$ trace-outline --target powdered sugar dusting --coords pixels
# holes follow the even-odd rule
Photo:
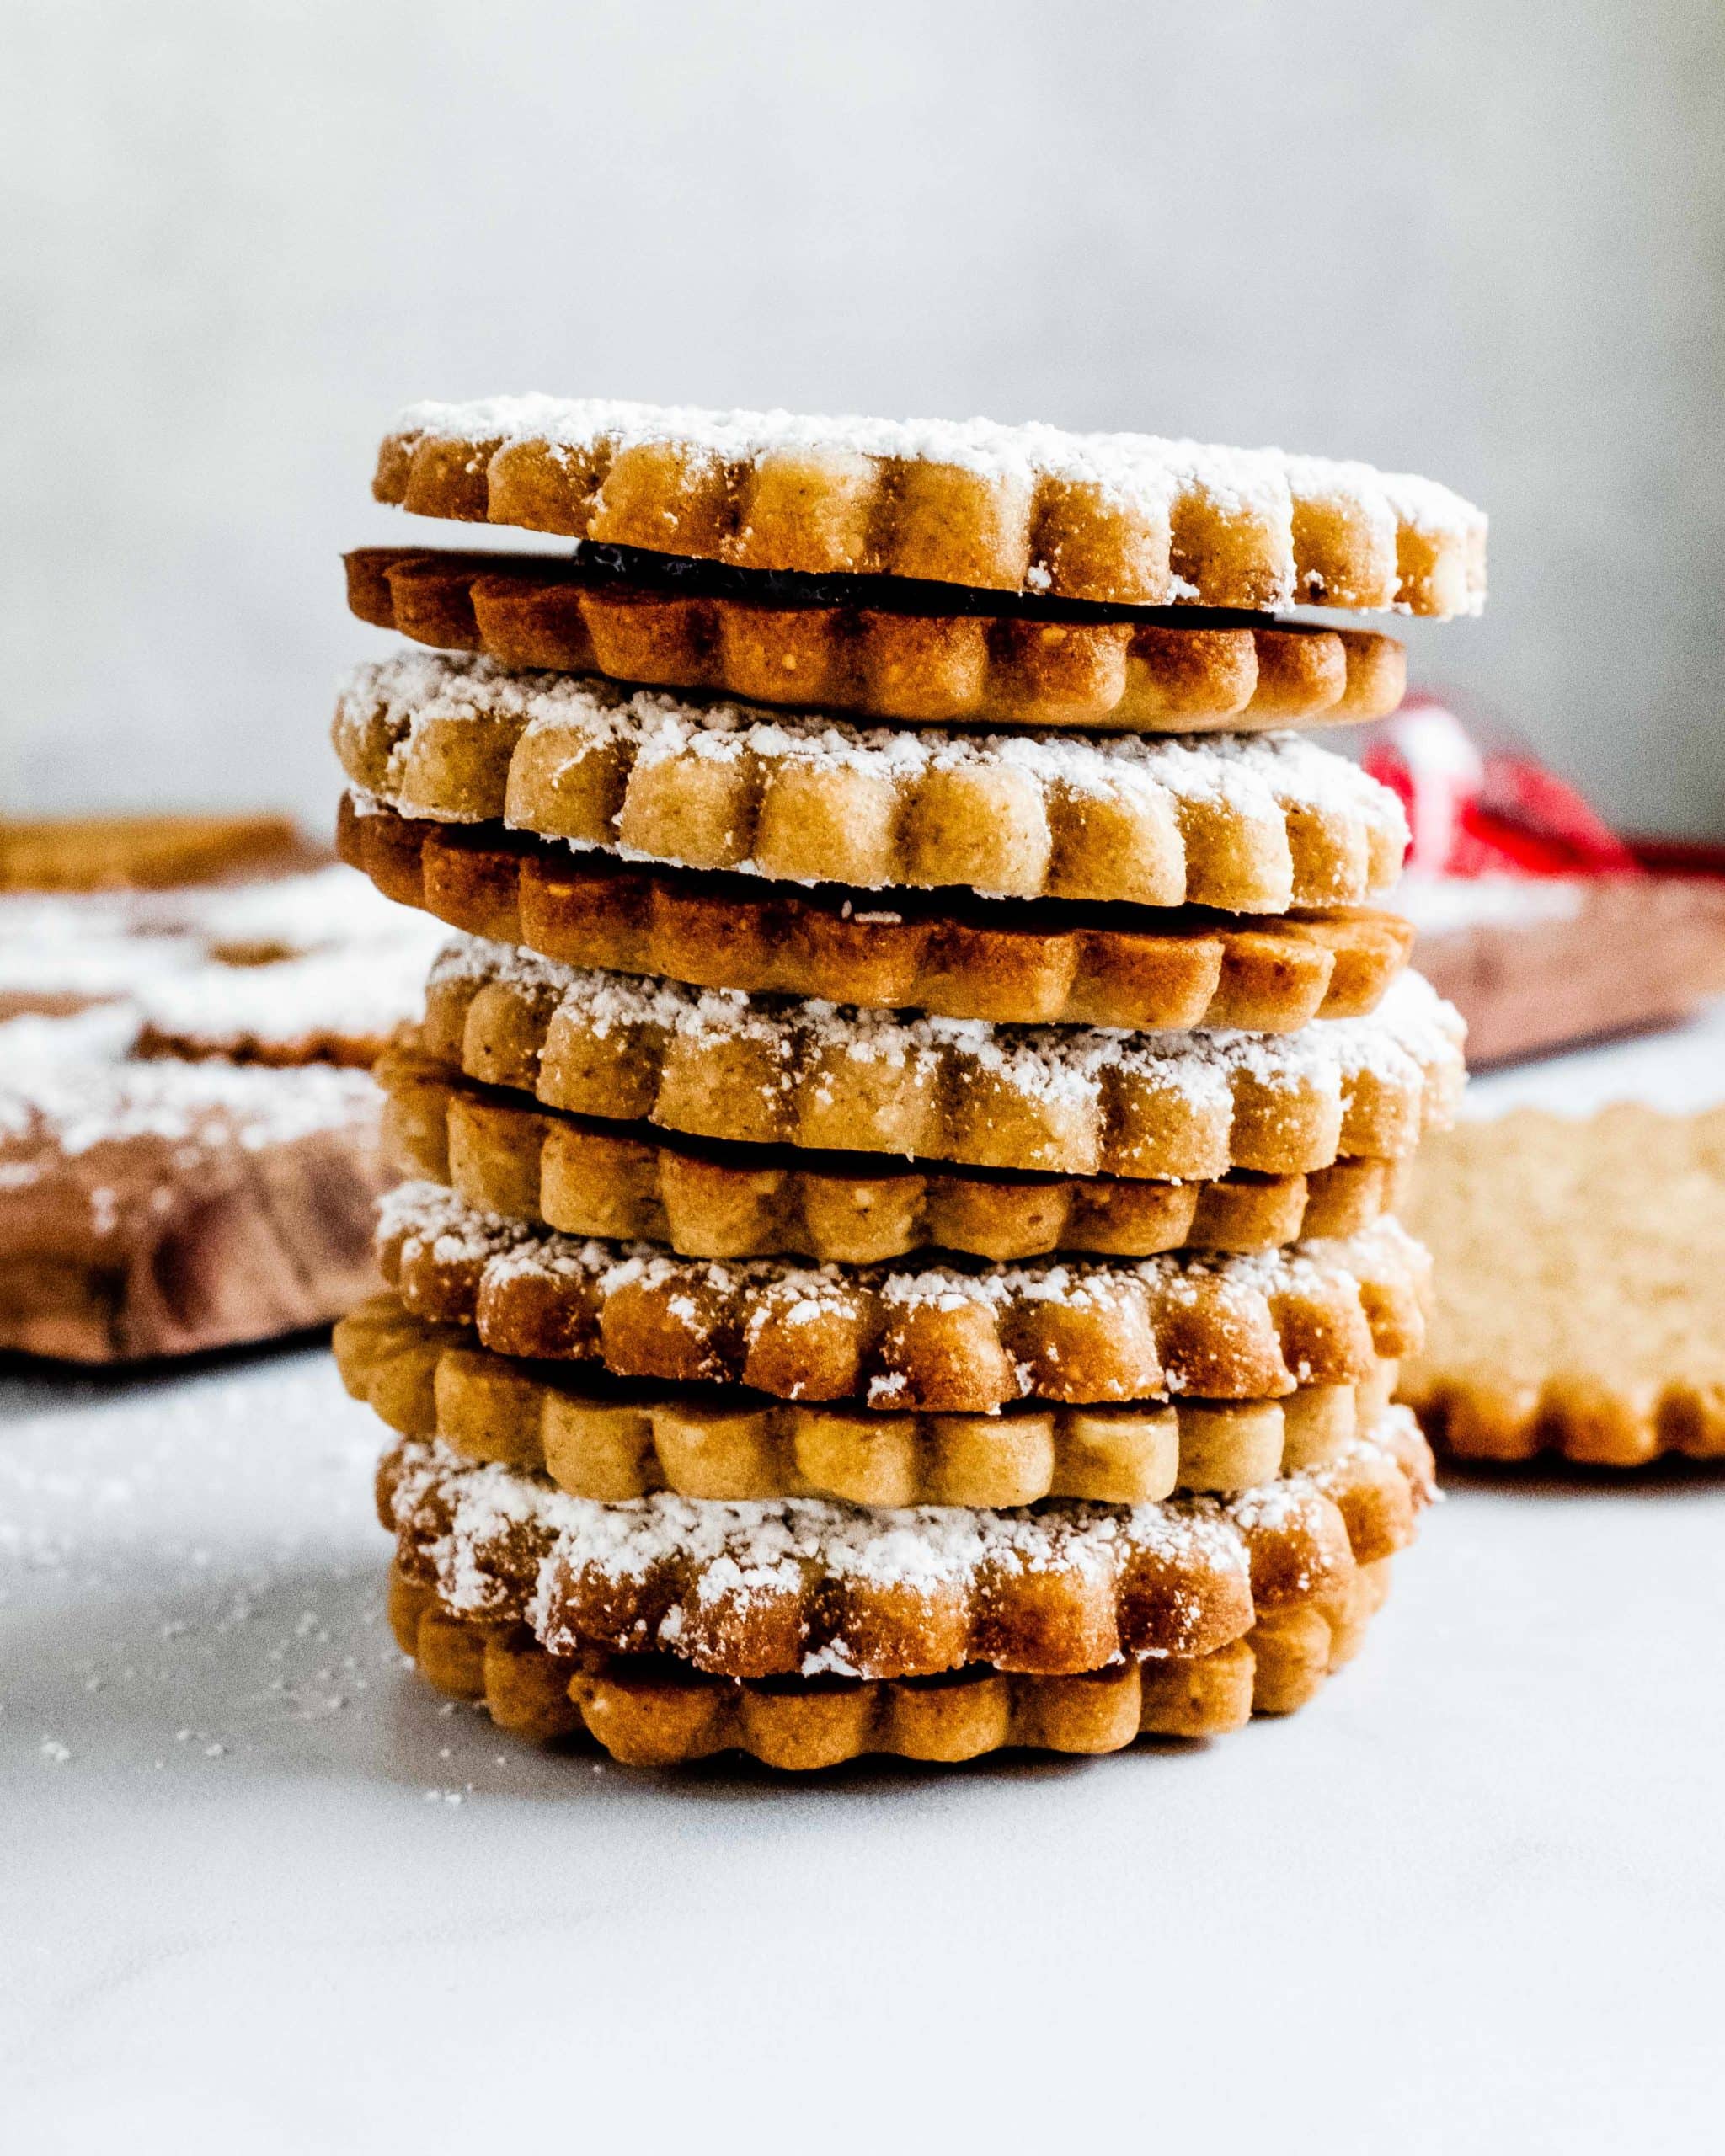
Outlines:
[[[677,1257],[653,1245],[569,1236],[482,1211],[437,1183],[418,1182],[398,1186],[380,1203],[379,1236],[384,1248],[398,1247],[409,1270],[418,1252],[444,1266],[467,1267],[494,1287],[527,1280],[579,1289],[599,1308],[625,1289],[641,1289],[660,1296],[697,1332],[712,1322],[714,1310],[728,1306],[740,1319],[745,1348],[766,1334],[861,1316],[877,1305],[884,1317],[976,1309],[998,1322],[1013,1310],[1048,1303],[1065,1309],[1139,1311],[1157,1323],[1171,1310],[1231,1310],[1249,1325],[1283,1298],[1332,1300],[1340,1290],[1357,1299],[1362,1282],[1423,1280],[1427,1265],[1422,1249],[1393,1219],[1383,1218],[1346,1239],[1314,1239],[1250,1255],[1177,1251],[1143,1258],[961,1265],[900,1260],[873,1266],[810,1265],[789,1257],[728,1261]],[[905,1380],[895,1371],[872,1380],[869,1400],[879,1406],[898,1398]]]
[[[1418,974],[1399,975],[1372,1013],[1356,1018],[1316,1021],[1290,1034],[1226,1029],[1151,1033],[1085,1027],[999,1025],[991,1022],[859,1010],[817,1001],[756,995],[563,965],[512,947],[464,937],[447,945],[432,969],[431,985],[505,983],[550,1001],[571,1020],[599,1033],[625,1027],[655,1035],[768,1040],[779,1043],[788,1075],[800,1063],[829,1054],[931,1068],[956,1052],[1031,1098],[1091,1102],[1110,1071],[1148,1079],[1198,1103],[1225,1104],[1233,1080],[1242,1075],[1267,1088],[1324,1087],[1337,1091],[1366,1073],[1413,1086],[1427,1068],[1451,1070],[1459,1086],[1465,1026]]]
[[[1483,513],[1446,488],[1414,475],[1381,473],[1364,463],[1290,456],[1278,449],[1248,451],[1131,432],[1075,434],[1038,423],[1008,425],[979,418],[963,421],[794,414],[783,410],[713,409],[603,399],[565,399],[533,393],[462,403],[415,402],[398,411],[391,430],[397,438],[464,440],[494,446],[540,440],[583,461],[618,456],[637,447],[673,443],[696,466],[747,465],[773,457],[811,456],[843,465],[885,459],[920,461],[969,472],[1028,499],[1045,479],[1092,490],[1113,504],[1162,522],[1178,493],[1196,491],[1225,510],[1290,530],[1294,499],[1341,499],[1367,522],[1392,531],[1397,520],[1430,535],[1475,544],[1483,540]],[[1042,566],[1032,588],[1045,585],[1049,572]],[[1483,595],[1470,595],[1469,611],[1477,611]]]
[[[0,895],[0,1011],[61,1013],[86,1003],[124,1004],[134,1024],[207,1054],[306,1043],[312,1053],[328,1040],[375,1044],[415,1011],[425,970],[444,932],[425,915],[382,899],[367,878],[343,866],[244,884],[142,892]]]
[[[24,1017],[0,1026],[0,1149],[14,1170],[56,1155],[75,1157],[107,1142],[144,1136],[206,1148],[233,1145],[255,1150],[318,1131],[368,1127],[378,1111],[377,1089],[366,1072],[324,1065],[278,1069],[218,1062],[120,1061],[136,1026],[128,1013],[100,1010],[64,1020]]]
[[[1148,1556],[1249,1588],[1247,1546],[1224,1508],[1202,1498],[1119,1508],[1058,1500],[1031,1512],[958,1508],[864,1508],[811,1497],[742,1502],[697,1501],[666,1493],[615,1503],[571,1497],[540,1476],[499,1465],[473,1465],[435,1440],[402,1444],[392,1458],[391,1509],[398,1530],[435,1524],[419,1545],[435,1573],[440,1599],[458,1615],[523,1618],[550,1651],[569,1652],[584,1642],[567,1627],[571,1593],[606,1583],[628,1590],[656,1588],[626,1640],[605,1641],[630,1650],[678,1652],[715,1612],[743,1616],[786,1605],[804,1610],[802,1674],[868,1675],[865,1657],[843,1625],[821,1637],[809,1619],[822,1582],[936,1598],[975,1597],[984,1576],[1071,1576],[1118,1588],[1132,1562]]]
[[[1090,738],[1052,731],[996,734],[870,727],[813,713],[787,713],[727,702],[695,705],[670,695],[572,675],[513,672],[484,658],[413,653],[354,669],[340,691],[334,726],[354,779],[366,775],[360,745],[376,727],[388,742],[380,796],[403,813],[457,820],[509,817],[504,796],[506,759],[518,744],[578,762],[595,753],[621,750],[638,770],[674,759],[855,772],[888,785],[916,786],[932,774],[992,770],[1023,775],[1042,788],[1154,809],[1178,803],[1226,804],[1244,818],[1264,819],[1298,808],[1354,816],[1405,846],[1406,827],[1397,798],[1349,760],[1292,732]],[[447,729],[470,729],[488,748],[492,790],[469,809],[453,809],[441,747]],[[420,751],[430,749],[431,784],[419,784]],[[471,781],[474,759],[462,766]]]

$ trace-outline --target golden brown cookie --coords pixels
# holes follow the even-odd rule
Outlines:
[[[1427,1348],[1404,1374],[1403,1391],[1437,1441],[1458,1456],[1519,1462],[1547,1449],[1586,1465],[1632,1468],[1665,1453],[1725,1459],[1725,1106],[1684,1117],[1623,1102],[1583,1118],[1526,1110],[1458,1127],[1418,1161],[1410,1218],[1434,1248],[1438,1285]]]
[[[795,1253],[824,1262],[868,1265],[928,1246],[1001,1260],[1072,1251],[1139,1257],[1185,1246],[1249,1253],[1308,1237],[1352,1235],[1392,1209],[1405,1177],[1403,1162],[1352,1159],[1305,1174],[1268,1176],[1237,1170],[1220,1179],[1178,1182],[1109,1177],[1045,1177],[927,1170],[862,1155],[799,1155],[794,1149],[670,1136],[644,1123],[619,1125],[537,1107],[518,1093],[462,1079],[444,1065],[400,1048],[377,1069],[387,1095],[386,1138],[390,1161],[403,1177],[449,1184],[473,1206],[569,1234],[656,1241],[686,1257],[729,1258]]]
[[[1131,606],[1192,601],[1211,607],[1277,608],[1297,602],[1445,616],[1480,611],[1485,592],[1486,517],[1435,483],[1347,463],[1122,433],[1075,435],[1043,425],[830,417],[531,396],[405,407],[381,445],[373,496],[422,515],[505,524],[763,571],[892,577]]]
[[[1024,725],[1147,734],[1363,722],[1390,714],[1405,691],[1406,653],[1396,640],[1370,632],[1284,622],[1270,627],[1176,610],[1110,619],[1057,602],[944,611],[917,585],[879,586],[873,604],[824,599],[816,586],[694,590],[690,576],[654,578],[650,554],[614,565],[588,549],[574,558],[368,547],[345,555],[349,607],[358,617],[433,648],[480,653],[507,669],[571,672],[904,723]]]
[[[1282,1176],[1327,1166],[1341,1157],[1399,1159],[1452,1115],[1463,1084],[1461,1020],[1415,976],[1403,976],[1368,1017],[1319,1022],[1292,1035],[1223,1032],[1130,1036],[1100,1029],[1011,1027],[709,992],[557,963],[502,944],[462,937],[447,947],[427,981],[425,1049],[474,1079],[532,1093],[542,1104],[606,1119],[646,1120],[687,1135],[1062,1174],[1205,1180],[1242,1168]]]
[[[1352,763],[1293,734],[1092,740],[1069,735],[895,730],[734,704],[699,705],[601,680],[508,671],[488,661],[416,654],[354,669],[338,698],[332,738],[350,781],[404,817],[493,825],[624,858],[869,891],[960,887],[984,895],[1206,907],[1256,913],[1356,903],[1386,894],[1399,875],[1407,830],[1398,798]]]
[[[649,1245],[575,1240],[478,1211],[439,1185],[411,1182],[387,1193],[379,1209],[378,1252],[382,1273],[417,1316],[476,1326],[483,1344],[506,1355],[599,1362],[618,1376],[740,1384],[783,1400],[862,1400],[872,1407],[985,1412],[1024,1398],[1083,1404],[1187,1395],[1221,1399],[1280,1398],[1305,1383],[1355,1384],[1372,1377],[1378,1358],[1402,1359],[1421,1344],[1426,1255],[1391,1219],[1340,1241],[1319,1241],[1250,1257],[1205,1257],[1183,1252],[1143,1260],[965,1267],[957,1262],[850,1269],[770,1258],[723,1263],[677,1258]]]
[[[758,878],[622,867],[502,830],[414,821],[351,793],[344,801],[338,838],[344,859],[365,870],[387,895],[430,912],[453,926],[565,962],[710,986],[1001,1022],[1164,1028],[1222,1025],[1292,1032],[1314,1017],[1355,1016],[1370,1011],[1405,964],[1413,931],[1399,915],[1342,907],[1263,918],[1196,910],[898,894],[891,910],[829,889],[764,892]]]
[[[240,816],[174,815],[0,820],[0,890],[78,892],[122,889],[155,889],[209,882],[244,874],[264,875],[310,867],[324,857],[285,815],[262,814]]]
[[[829,1678],[738,1681],[697,1675],[662,1657],[564,1657],[547,1654],[526,1625],[488,1625],[448,1614],[432,1592],[392,1568],[387,1608],[396,1641],[428,1681],[451,1697],[483,1701],[496,1726],[538,1743],[589,1737],[623,1764],[660,1769],[738,1750],[777,1770],[813,1771],[874,1753],[949,1765],[1010,1747],[1091,1756],[1122,1749],[1140,1737],[1199,1739],[1236,1730],[1254,1714],[1286,1714],[1306,1704],[1355,1652],[1388,1590],[1391,1558],[1359,1565],[1342,1588],[1260,1617],[1244,1637],[1202,1656],[1134,1661],[1075,1677],[1025,1677],[975,1664],[933,1678],[873,1681]]]
[[[415,1319],[391,1295],[364,1303],[335,1328],[334,1353],[346,1387],[403,1436],[439,1438],[461,1457],[541,1472],[571,1495],[612,1502],[665,1491],[713,1501],[819,1495],[864,1506],[1024,1506],[1051,1496],[1135,1504],[1184,1492],[1226,1495],[1336,1459],[1388,1401],[1396,1366],[1386,1362],[1359,1385],[1307,1386],[1279,1401],[1191,1401],[954,1416],[881,1413],[847,1405],[788,1406],[761,1396],[698,1386],[643,1386],[499,1355],[478,1345],[471,1331]]]
[[[1407,1547],[1430,1492],[1429,1454],[1406,1411],[1390,1409],[1333,1462],[1221,1502],[1202,1497],[1122,1508],[1054,1502],[1034,1511],[926,1507],[884,1512],[810,1499],[707,1504],[664,1494],[613,1505],[569,1497],[541,1477],[502,1465],[468,1464],[436,1441],[399,1440],[378,1470],[379,1517],[397,1538],[397,1566],[454,1615],[493,1625],[526,1625],[551,1654],[665,1655],[708,1675],[735,1678],[842,1677],[879,1681],[936,1675],[979,1662],[1025,1675],[1075,1675],[1132,1658],[1202,1656],[1248,1635],[1258,1618],[1345,1590],[1359,1568]]]

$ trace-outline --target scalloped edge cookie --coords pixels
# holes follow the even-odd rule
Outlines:
[[[397,1561],[405,1577],[432,1588],[451,1614],[490,1625],[526,1623],[552,1654],[666,1655],[710,1676],[891,1678],[937,1675],[979,1662],[1029,1675],[1078,1675],[1129,1659],[1204,1654],[1246,1636],[1259,1617],[1343,1590],[1359,1567],[1408,1547],[1430,1493],[1429,1452],[1407,1410],[1391,1408],[1331,1463],[1220,1501],[1199,1497],[1123,1508],[1053,1502],[1034,1511],[926,1507],[887,1513],[809,1499],[706,1504],[664,1494],[613,1505],[571,1497],[519,1469],[465,1462],[440,1443],[402,1438],[382,1459],[377,1481],[379,1518],[397,1536]]]
[[[508,672],[490,661],[416,654],[354,668],[339,695],[331,735],[346,776],[364,794],[409,819],[489,824],[627,860],[863,891],[967,889],[985,897],[1205,906],[1247,914],[1359,903],[1387,894],[1399,877],[1408,833],[1399,799],[1348,760],[1291,734],[1091,739],[1068,735],[894,730],[729,703],[705,705],[579,677]]]
[[[495,1354],[467,1329],[417,1320],[393,1295],[363,1303],[336,1326],[333,1348],[345,1387],[402,1436],[440,1439],[463,1458],[542,1473],[570,1495],[614,1502],[665,1490],[693,1498],[728,1501],[813,1495],[863,1506],[1027,1506],[1050,1496],[1126,1504],[1156,1501],[1179,1492],[1228,1495],[1334,1460],[1389,1401],[1397,1366],[1386,1362],[1359,1385],[1307,1386],[1280,1401],[1017,1410],[985,1417],[878,1413],[848,1404],[792,1406],[724,1389],[634,1385]]]
[[[631,867],[484,825],[473,827],[411,820],[350,792],[341,803],[338,850],[388,895],[462,929],[564,962],[702,985],[1013,1023],[1067,1023],[1161,1029],[1227,1026],[1293,1032],[1312,1018],[1369,1012],[1406,964],[1413,931],[1401,915],[1366,909],[1327,908],[1281,916],[1215,916],[1190,909],[1146,909],[900,893],[889,910],[825,889],[817,894],[692,871]]]
[[[499,523],[772,572],[879,575],[1133,606],[1180,602],[1260,610],[1305,603],[1353,610],[1387,609],[1439,617],[1478,612],[1484,605],[1487,520],[1482,512],[1437,483],[1365,465],[1123,433],[1071,434],[1045,425],[833,417],[527,395],[456,403],[423,401],[403,408],[380,446],[373,497],[421,515]]]
[[[1232,1400],[1281,1397],[1309,1383],[1357,1383],[1371,1377],[1379,1359],[1404,1359],[1421,1346],[1429,1260],[1393,1219],[1351,1236],[1239,1257],[1175,1253],[1145,1259],[985,1266],[911,1262],[868,1268],[811,1267],[790,1258],[718,1262],[678,1258],[654,1246],[569,1238],[477,1210],[438,1184],[404,1183],[379,1203],[379,1269],[416,1316],[475,1326],[482,1343],[504,1355],[599,1363],[619,1377],[740,1384],[782,1400],[864,1401],[869,1407],[984,1413],[1025,1398],[1081,1405],[1180,1395]]]
[[[656,557],[636,556],[625,576],[589,559],[366,547],[344,555],[349,606],[355,616],[435,648],[478,652],[512,670],[570,672],[914,725],[1035,725],[1130,734],[1363,723],[1391,714],[1406,692],[1406,651],[1397,641],[1374,632],[1297,623],[1242,626],[1217,618],[1049,619],[1021,612],[943,611],[916,586],[882,587],[871,606],[800,589],[756,592],[689,590],[689,577],[656,580],[643,573]]]
[[[928,1247],[1002,1261],[1071,1251],[1137,1257],[1184,1247],[1248,1253],[1311,1237],[1353,1235],[1395,1209],[1406,1163],[1362,1158],[1299,1174],[1268,1177],[1242,1170],[1220,1179],[1181,1182],[1107,1177],[1055,1179],[927,1170],[852,1154],[798,1157],[794,1150],[691,1139],[638,1123],[619,1126],[540,1107],[504,1089],[481,1085],[403,1046],[373,1070],[386,1094],[385,1150],[402,1176],[447,1184],[477,1208],[568,1234],[660,1242],[685,1257],[734,1258],[794,1253],[822,1262],[870,1265]]]
[[[1282,1175],[1327,1166],[1340,1156],[1400,1159],[1453,1115],[1465,1081],[1462,1021],[1416,975],[1404,975],[1368,1017],[1319,1022],[1292,1035],[1219,1032],[1156,1035],[917,1017],[716,992],[560,964],[504,944],[462,937],[447,946],[428,977],[424,1047],[472,1078],[532,1094],[544,1105],[609,1119],[645,1120],[691,1136],[949,1162],[1003,1171],[1209,1180],[1237,1167]]]
[[[1404,1374],[1402,1390],[1436,1441],[1455,1457],[1512,1463],[1552,1452],[1575,1464],[1629,1470],[1669,1454],[1698,1460],[1725,1459],[1725,1104],[1684,1116],[1624,1101],[1582,1118],[1527,1109],[1461,1125],[1418,1163],[1409,1214],[1435,1246],[1437,1281],[1428,1347]]]
[[[777,1771],[817,1772],[868,1754],[884,1754],[932,1764],[957,1764],[1009,1748],[1093,1757],[1124,1749],[1140,1737],[1198,1740],[1240,1729],[1252,1716],[1288,1714],[1306,1705],[1355,1653],[1388,1591],[1391,1559],[1359,1564],[1343,1588],[1260,1618],[1244,1638],[1200,1657],[1139,1660],[1075,1678],[1023,1677],[976,1665],[939,1678],[889,1681],[777,1679],[750,1683],[697,1676],[653,1657],[562,1658],[547,1654],[526,1625],[488,1626],[448,1614],[432,1592],[392,1566],[387,1605],[395,1641],[427,1682],[449,1697],[483,1703],[496,1726],[540,1744],[590,1738],[622,1765],[662,1769],[738,1751]]]

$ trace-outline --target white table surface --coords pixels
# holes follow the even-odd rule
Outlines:
[[[166,1377],[99,1381],[13,1370],[0,1385],[0,2145],[23,2149],[382,2150],[515,2145],[536,2127],[574,2147],[979,2145],[1305,2152],[1719,2147],[1725,1990],[1725,1720],[1719,1672],[1725,1481],[1695,1472],[1561,1483],[1455,1478],[1358,1661],[1305,1713],[1200,1748],[937,1772],[876,1764],[800,1785],[721,1767],[672,1779],[532,1753],[414,1681],[390,1643],[380,1596],[386,1546],[367,1503],[377,1426],[342,1395],[326,1351],[301,1348]],[[1725,1092],[1725,1011],[1685,1032],[1482,1081],[1477,1109],[1526,1097],[1579,1107],[1623,1092],[1680,1105]]]

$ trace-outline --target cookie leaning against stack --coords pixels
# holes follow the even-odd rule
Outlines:
[[[371,547],[348,558],[352,611],[430,648],[356,670],[337,707],[344,854],[386,892],[462,930],[431,972],[423,1026],[386,1063],[392,1146],[409,1180],[382,1207],[378,1255],[391,1289],[339,1328],[343,1375],[397,1435],[379,1472],[397,1636],[432,1682],[540,1738],[586,1732],[622,1760],[663,1765],[732,1748],[793,1769],[879,1752],[953,1762],[1008,1745],[1103,1753],[1146,1734],[1197,1737],[1300,1705],[1355,1648],[1430,1492],[1429,1454],[1391,1390],[1422,1337],[1426,1259],[1391,1213],[1421,1132],[1448,1122],[1462,1079],[1460,1022],[1404,969],[1406,930],[1381,911],[1407,835],[1393,798],[1288,728],[1382,713],[1400,697],[1403,654],[1386,636],[1286,621],[1289,606],[1469,613],[1483,601],[1484,519],[1443,488],[1350,465],[1031,427],[806,419],[536,398],[409,408],[384,444],[373,492],[425,515],[520,525],[578,542],[570,557]]]

